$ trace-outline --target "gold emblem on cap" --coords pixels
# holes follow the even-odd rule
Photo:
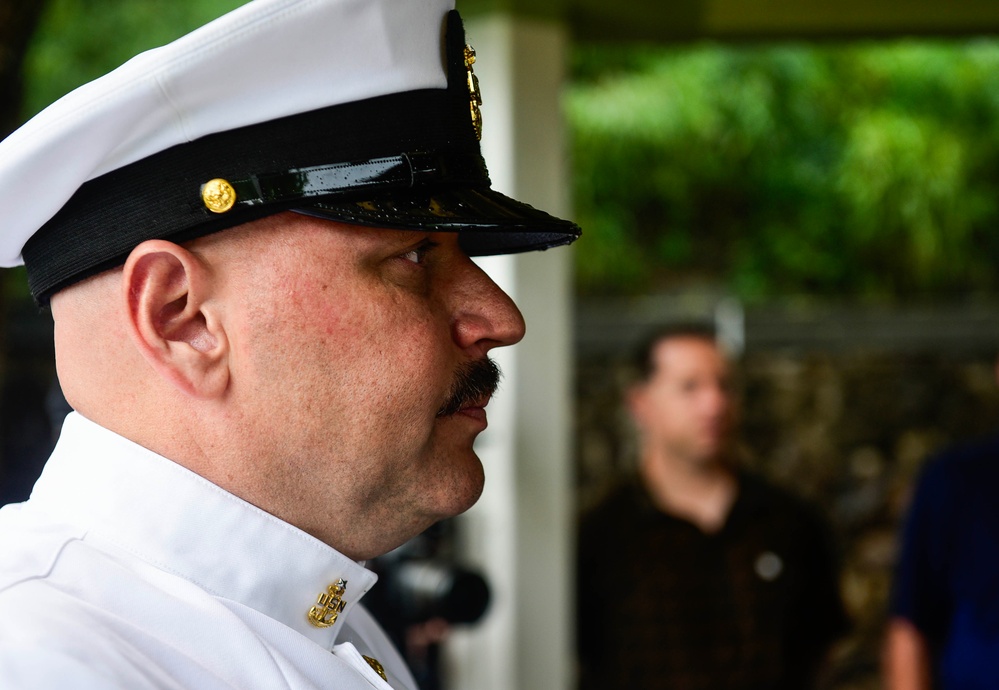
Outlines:
[[[216,178],[207,182],[202,186],[201,193],[202,199],[204,204],[208,210],[214,213],[223,213],[231,209],[236,202],[236,193],[234,188],[226,179]]]
[[[481,93],[478,80],[472,69],[473,64],[476,62],[476,54],[474,48],[466,43],[464,50],[464,64],[467,71],[467,84],[469,92],[470,102],[470,111],[472,123],[477,139],[481,140],[482,130],[482,119],[480,109],[482,102]]]
[[[311,608],[308,613],[308,621],[317,628],[328,628],[335,624],[339,614],[344,608],[346,603],[342,598],[347,585],[347,581],[339,579],[327,587],[327,591],[320,594],[316,605]]]
[[[372,657],[365,655],[361,655],[364,659],[375,672],[384,680],[388,682],[387,676],[381,663],[376,659]]]

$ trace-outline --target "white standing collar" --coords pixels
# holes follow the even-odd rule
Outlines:
[[[156,567],[186,579],[218,597],[238,602],[282,623],[331,650],[353,607],[378,579],[374,573],[306,533],[240,499],[180,465],[94,423],[74,411],[66,418],[60,439],[31,495],[31,506],[84,529],[85,538],[109,542]],[[343,610],[332,627],[317,628],[308,621],[308,611],[336,580],[346,581]]]

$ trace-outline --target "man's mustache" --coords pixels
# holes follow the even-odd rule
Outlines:
[[[437,417],[445,417],[455,414],[463,408],[478,404],[485,397],[492,396],[497,389],[501,376],[501,372],[497,364],[489,358],[485,358],[462,364],[457,371],[446,400],[437,413]]]

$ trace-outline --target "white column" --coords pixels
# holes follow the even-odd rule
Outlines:
[[[505,373],[499,395],[488,407],[490,426],[476,444],[486,470],[486,489],[478,504],[459,522],[464,557],[485,570],[493,590],[493,606],[481,626],[454,635],[447,652],[450,687],[466,690],[568,690],[572,684],[571,621],[572,476],[570,459],[571,389],[571,338],[570,249],[560,247],[549,251],[481,259],[480,264],[517,301],[527,321],[527,335],[520,345],[493,352]],[[496,15],[466,21],[466,32],[479,57],[474,67],[482,88],[483,151],[495,189],[557,215],[569,216],[567,172],[559,101],[564,75],[568,37],[558,24]]]

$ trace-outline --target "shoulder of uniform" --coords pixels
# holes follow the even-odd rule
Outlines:
[[[47,521],[29,509],[26,504],[14,504],[0,508],[0,553],[4,554],[0,562],[0,596],[10,589],[24,582],[35,582],[48,577],[68,544],[82,539],[85,533],[80,529],[64,523]]]

